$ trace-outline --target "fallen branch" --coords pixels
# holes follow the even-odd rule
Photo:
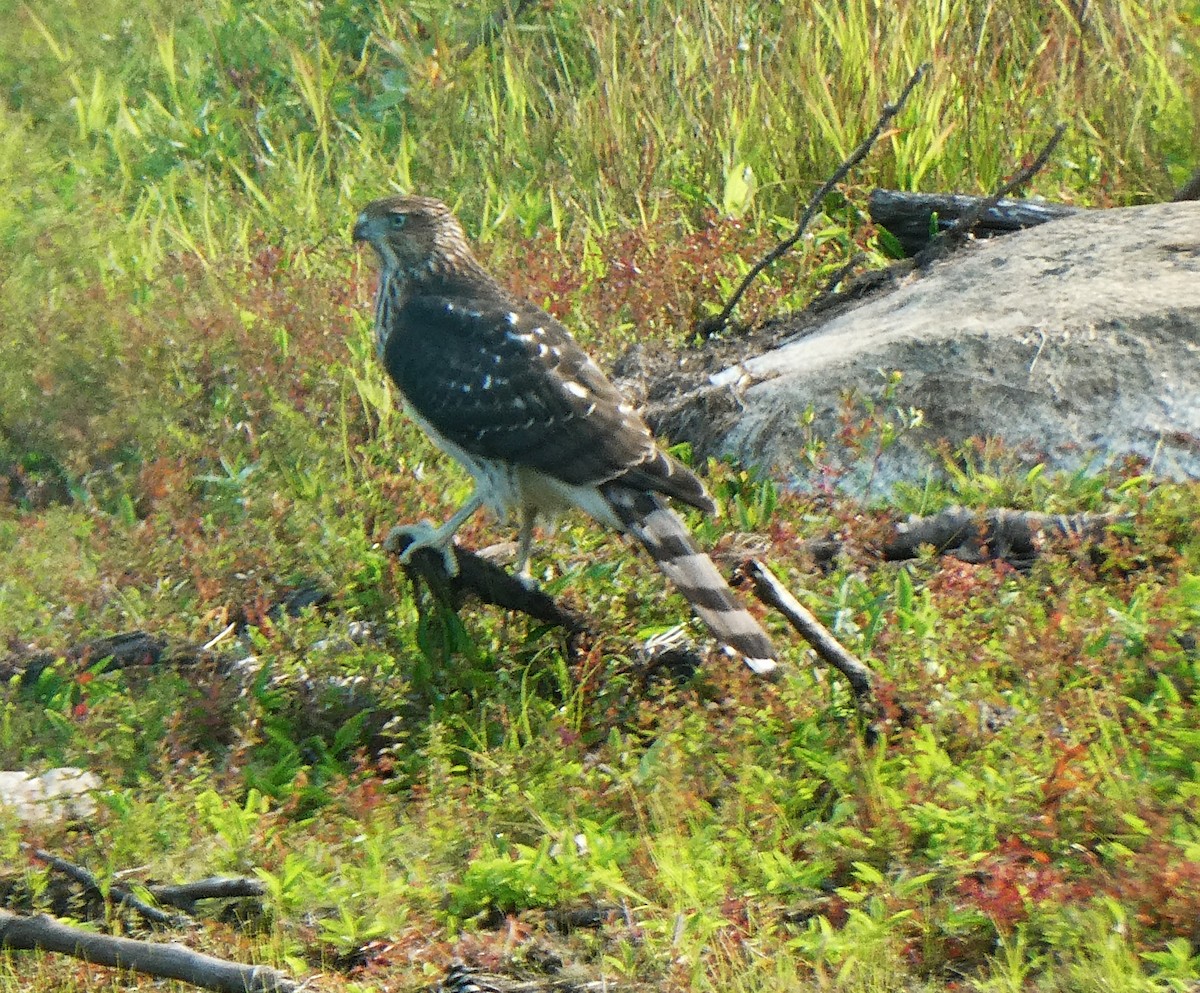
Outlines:
[[[847,678],[855,695],[860,699],[873,697],[875,677],[869,668],[841,645],[816,617],[801,604],[761,561],[754,559],[747,564],[747,572],[755,584],[756,593],[763,602],[779,610],[816,652],[820,658]]]
[[[933,239],[914,259],[918,267],[926,266],[950,253],[964,241],[987,212],[993,210],[1001,200],[1026,183],[1044,167],[1065,133],[1067,127],[1066,123],[1059,123],[1045,146],[1030,164],[1020,170],[1009,180],[1003,184],[991,195],[980,200],[971,208],[967,210],[946,230]]]
[[[411,560],[402,567],[414,585],[424,584],[436,601],[456,612],[471,595],[483,602],[525,614],[548,625],[565,628],[571,634],[582,632],[585,627],[580,618],[562,608],[547,594],[539,588],[526,586],[517,578],[474,551],[455,544],[454,549],[459,568],[458,575],[450,576],[446,571],[441,553],[427,548],[418,549]],[[384,542],[384,548],[396,554],[402,554],[413,539],[400,528],[395,528]]]
[[[0,909],[0,949],[41,950],[64,954],[94,964],[135,971],[156,977],[174,979],[220,993],[292,993],[300,989],[300,984],[269,967],[246,965],[198,953],[178,943],[165,944],[99,934],[63,924],[44,914],[25,916]]]
[[[909,256],[917,255],[932,239],[931,227],[935,214],[938,233],[946,231],[969,213],[976,214],[975,233],[984,237],[997,236],[1036,226],[1081,212],[1081,208],[1060,204],[1002,198],[987,206],[992,198],[957,194],[933,194],[877,189],[870,194],[867,207],[872,221],[894,235]]]
[[[183,884],[158,884],[145,887],[159,903],[176,907],[189,914],[194,913],[197,901],[209,899],[228,899],[266,896],[266,887],[260,880],[244,877],[212,877]]]
[[[195,665],[211,657],[201,647],[170,643],[140,630],[90,640],[70,647],[61,653],[45,652],[12,655],[0,660],[0,682],[6,682],[18,676],[23,683],[35,682],[44,670],[61,658],[72,668],[84,669],[107,658],[109,670],[152,665],[170,660],[179,665]]]
[[[150,922],[175,927],[191,927],[196,923],[184,914],[171,914],[145,903],[120,883],[112,883],[108,891],[108,898],[134,911]],[[20,847],[35,858],[102,897],[105,892],[96,877],[87,869],[23,842]]]
[[[929,69],[929,64],[925,63],[918,67],[894,102],[886,104],[873,129],[857,148],[841,163],[830,177],[811,198],[795,231],[755,263],[731,295],[718,315],[701,323],[697,331],[703,336],[712,336],[723,329],[751,283],[770,265],[782,258],[801,238],[825,198],[870,151],[895,116],[900,112],[912,91]]]
[[[106,671],[155,665],[168,665],[180,668],[190,667],[216,660],[215,642],[203,645],[160,637],[138,630],[88,640],[69,647],[60,652],[40,651],[14,653],[0,659],[0,683],[6,683],[16,677],[23,685],[35,682],[48,667],[63,659],[70,669],[83,670],[104,660]],[[285,595],[266,612],[267,618],[276,619],[283,615],[296,617],[306,608],[322,606],[332,598],[326,590],[312,584],[305,584]],[[235,620],[230,626],[230,633],[244,629],[251,615],[248,609],[235,610]]]
[[[917,518],[896,525],[894,537],[883,545],[883,556],[888,562],[916,558],[922,546],[932,547],[936,552],[949,554],[963,561],[977,563],[992,559],[1002,560],[1019,569],[1028,569],[1049,537],[1089,542],[1100,542],[1113,524],[1130,519],[1128,515],[1088,513],[1069,515],[1036,513],[1000,508],[980,512],[956,506],[929,517]]]

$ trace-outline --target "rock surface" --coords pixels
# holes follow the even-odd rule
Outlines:
[[[23,771],[0,771],[0,807],[10,808],[19,820],[28,824],[48,824],[67,819],[80,819],[92,816],[96,810],[96,803],[91,794],[102,787],[101,781],[92,773],[75,767],[59,767],[36,776]]]
[[[843,312],[794,339],[713,375],[710,382],[738,390],[741,410],[735,421],[712,389],[698,391],[687,410],[665,419],[665,425],[710,425],[708,436],[689,438],[702,450],[732,453],[748,464],[769,465],[804,482],[802,412],[812,404],[817,432],[827,438],[835,434],[846,391],[879,398],[887,371],[903,373],[893,404],[922,409],[925,422],[886,454],[872,472],[875,484],[922,478],[937,461],[928,445],[942,437],[955,444],[973,436],[996,436],[1029,459],[1064,469],[1134,455],[1149,461],[1150,471],[1159,476],[1200,478],[1200,202],[1092,211],[968,247],[922,275],[909,275],[895,291]]]

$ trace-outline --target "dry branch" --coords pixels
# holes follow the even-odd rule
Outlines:
[[[102,660],[108,659],[107,668],[111,670],[169,662],[183,666],[195,665],[212,657],[201,646],[170,642],[142,631],[134,631],[90,640],[70,647],[63,652],[16,653],[0,660],[0,682],[6,682],[19,676],[22,682],[34,682],[43,671],[62,657],[71,668],[84,669]]]
[[[148,921],[173,927],[192,927],[195,923],[185,915],[168,913],[150,905],[141,900],[125,887],[114,882],[109,888],[109,898],[115,900],[119,905],[129,907]],[[103,895],[103,888],[94,875],[86,869],[43,850],[21,842],[22,850],[29,852],[33,857],[97,894]]]
[[[46,669],[62,658],[69,668],[82,670],[105,660],[107,671],[153,665],[166,665],[183,668],[217,660],[218,656],[209,646],[160,637],[138,630],[92,639],[70,646],[61,652],[39,651],[16,652],[0,659],[0,684],[17,678],[24,684],[35,682]],[[282,615],[297,617],[305,608],[322,606],[332,598],[327,591],[313,584],[305,584],[285,595],[266,612],[268,618],[276,619]],[[236,610],[231,630],[241,630],[259,614],[246,608]]]
[[[931,226],[935,214],[939,233],[947,230],[968,214],[978,215],[974,230],[977,235],[985,237],[997,236],[1032,227],[1077,213],[1082,209],[1066,205],[1001,198],[989,207],[992,198],[957,194],[933,194],[877,189],[870,194],[868,208],[872,221],[895,236],[908,255],[914,255],[927,246],[932,239]]]
[[[227,899],[265,896],[265,886],[260,880],[244,877],[212,877],[183,884],[158,884],[145,887],[158,902],[178,908],[189,914],[194,913],[196,902],[208,899]]]
[[[456,612],[471,595],[483,602],[528,615],[543,623],[577,633],[585,630],[581,619],[561,607],[547,594],[539,588],[526,586],[517,578],[473,551],[455,544],[455,554],[459,568],[457,576],[450,576],[446,571],[441,553],[427,548],[418,549],[410,561],[403,568],[414,585],[423,584],[437,601]],[[413,539],[396,528],[384,544],[388,551],[401,555]]]
[[[701,323],[698,330],[701,335],[710,336],[722,330],[751,283],[770,265],[782,258],[801,238],[825,198],[848,173],[863,160],[895,116],[900,112],[912,91],[929,69],[929,63],[924,63],[914,72],[895,101],[886,104],[873,129],[848,158],[843,161],[810,200],[796,230],[755,263],[734,291],[718,315]]]
[[[1130,519],[1128,515],[1085,513],[1070,515],[1036,513],[999,508],[982,512],[956,506],[929,517],[915,518],[897,525],[893,538],[883,545],[883,557],[890,562],[918,557],[921,546],[929,546],[939,553],[947,553],[966,562],[982,562],[992,558],[1002,560],[1019,569],[1028,569],[1048,537],[1091,542],[1100,542],[1113,524]]]
[[[1008,195],[1026,183],[1044,167],[1065,133],[1067,125],[1061,122],[1055,128],[1051,138],[1031,163],[1017,172],[1012,178],[1003,184],[991,195],[982,199],[958,218],[953,225],[933,239],[931,243],[915,257],[916,264],[921,267],[926,266],[948,254],[965,241],[982,217]]]
[[[65,925],[44,914],[25,916],[0,909],[0,949],[41,950],[63,954],[95,964],[134,971],[161,978],[176,979],[217,993],[292,993],[300,989],[300,984],[269,967],[240,964],[199,953],[177,943],[162,944],[100,934]]]
[[[813,614],[807,610],[760,560],[750,560],[746,569],[755,585],[756,593],[763,602],[779,610],[816,652],[821,659],[844,675],[858,699],[869,698],[873,695],[875,677],[869,668],[841,645]]]

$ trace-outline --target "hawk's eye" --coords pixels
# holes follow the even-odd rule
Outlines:
[[[408,219],[406,214],[399,213],[390,214],[390,227],[394,230],[398,230],[404,227]]]

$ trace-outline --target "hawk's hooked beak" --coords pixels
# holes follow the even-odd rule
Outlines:
[[[369,240],[369,220],[365,214],[360,214],[357,219],[353,230],[352,239],[355,242]]]

